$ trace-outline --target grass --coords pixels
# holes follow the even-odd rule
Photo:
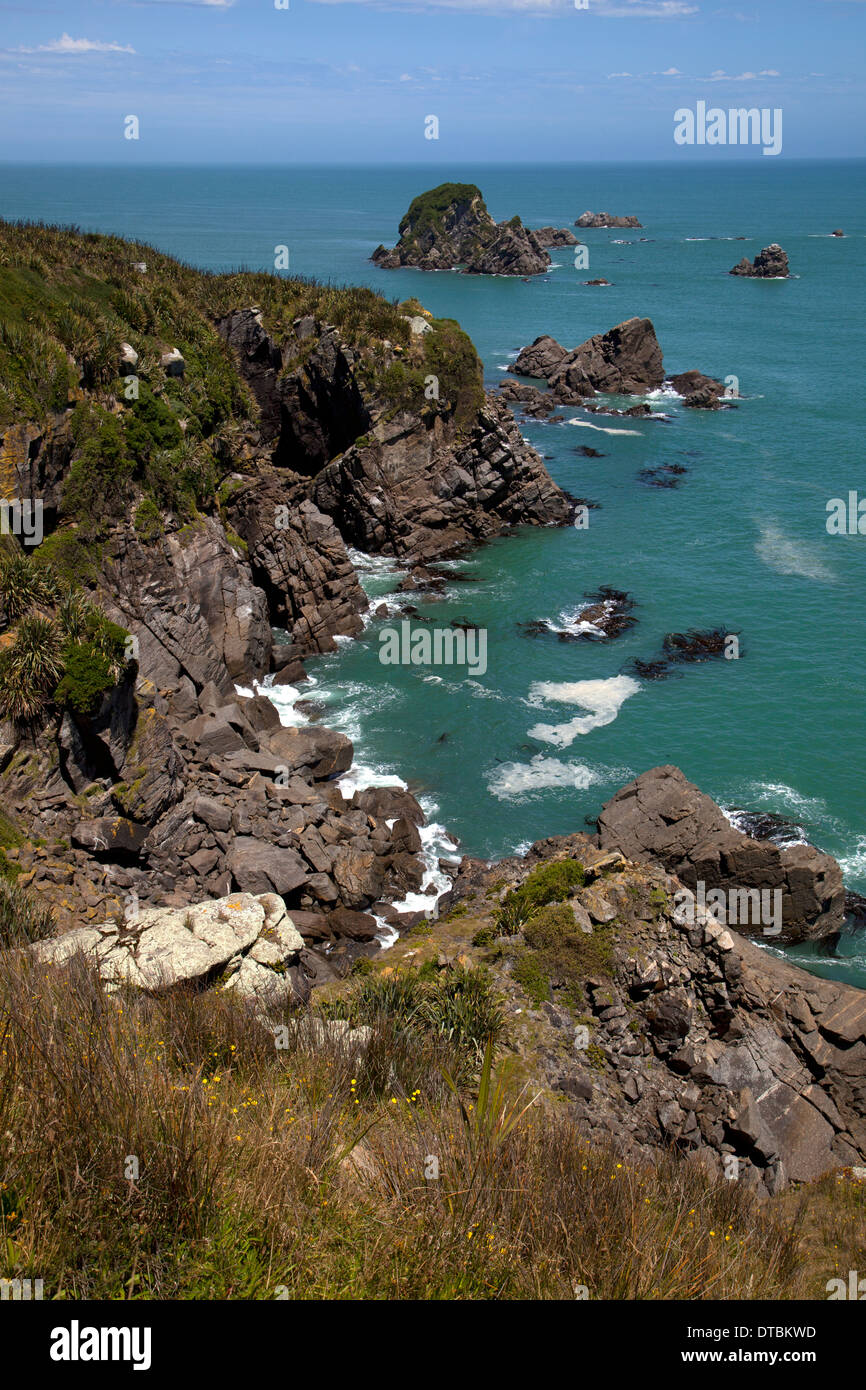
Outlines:
[[[573,1299],[583,1285],[591,1298],[775,1298],[816,1295],[831,1273],[812,1250],[802,1258],[802,1203],[793,1197],[786,1210],[758,1202],[735,1184],[716,1181],[695,1165],[664,1156],[653,1164],[634,1163],[587,1139],[516,1083],[487,1046],[473,1084],[442,1083],[442,1054],[429,1046],[434,1035],[412,1007],[417,981],[373,998],[379,1026],[394,1025],[381,1053],[398,1061],[390,1074],[336,1039],[314,1046],[296,1020],[288,1019],[285,1049],[226,994],[106,995],[80,960],[57,971],[12,954],[0,958],[0,1276],[44,1278],[47,1298],[130,1298]]]

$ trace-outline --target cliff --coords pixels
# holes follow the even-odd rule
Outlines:
[[[39,890],[63,928],[143,907],[176,907],[232,891],[277,892],[300,917],[308,980],[325,970],[322,946],[331,952],[330,972],[348,966],[426,873],[418,831],[424,816],[414,798],[386,792],[344,797],[336,780],[353,762],[351,741],[319,725],[286,729],[269,699],[236,693],[265,680],[294,685],[305,678],[303,659],[361,631],[367,603],[346,546],[431,558],[521,523],[564,523],[571,509],[503,405],[484,396],[480,360],[457,323],[433,318],[416,300],[394,306],[368,290],[334,288],[263,274],[205,275],[144,246],[67,230],[0,224],[0,458],[6,495],[41,502],[44,539],[27,550],[11,535],[0,558],[0,711],[0,797],[9,819],[3,859],[20,884]]]

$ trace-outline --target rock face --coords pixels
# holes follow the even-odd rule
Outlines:
[[[781,893],[781,933],[769,932],[779,941],[790,942],[836,936],[844,923],[844,891],[841,872],[835,860],[806,844],[782,849],[771,842],[755,840],[735,830],[718,806],[671,765],[651,769],[620,790],[603,808],[598,824],[601,848],[618,850],[631,860],[660,862],[693,890],[702,882],[706,893],[720,888],[728,897],[727,921],[748,934],[760,936],[773,924],[761,921],[754,898],[741,896],[751,890]]]
[[[391,251],[380,245],[370,259],[383,268],[412,266],[425,270],[461,269],[467,273],[528,276],[541,273],[549,267],[550,259],[536,235],[524,227],[518,217],[497,225],[490,215],[480,191],[474,184],[442,184],[415,199],[399,225],[400,241]]]
[[[586,211],[576,220],[575,225],[582,228],[641,228],[642,224],[635,216],[614,216],[604,212],[598,213]]]
[[[548,380],[568,355],[568,350],[549,335],[542,335],[534,340],[532,344],[522,349],[513,365],[512,370],[519,375]]]
[[[595,335],[569,352],[549,336],[543,336],[521,351],[512,369],[519,374],[545,377],[554,396],[564,403],[578,403],[596,392],[629,394],[640,393],[660,387],[664,379],[661,351],[651,320],[632,318],[617,325],[606,333]]]
[[[539,244],[543,247],[563,248],[581,244],[568,228],[545,227],[534,231],[534,235]]]
[[[778,244],[774,243],[759,252],[751,263],[745,256],[729,273],[733,275],[763,278],[786,278],[789,274],[788,256]]]
[[[336,635],[356,636],[364,627],[360,616],[369,606],[346,550],[345,543],[331,518],[323,514],[307,497],[303,484],[288,488],[277,478],[263,478],[238,489],[229,500],[229,514],[234,528],[247,544],[252,572],[266,594],[273,623],[289,631],[298,656],[334,649]]]
[[[548,380],[555,395],[580,397],[590,395],[595,391],[626,394],[639,393],[659,387],[664,379],[661,351],[651,320],[634,317],[617,325],[606,333],[595,335],[577,347],[562,360]]]
[[[468,902],[470,940],[480,921],[471,912],[493,885],[517,886],[538,865],[568,856],[584,865],[587,885],[573,890],[574,935],[559,948],[546,1000],[530,999],[518,989],[501,954],[479,954],[510,1001],[513,1031],[509,1041],[527,1073],[540,1076],[594,1143],[612,1140],[626,1154],[649,1156],[670,1147],[721,1175],[734,1176],[748,1188],[774,1194],[791,1182],[805,1182],[866,1158],[866,991],[819,978],[773,956],[692,903],[680,880],[657,864],[637,864],[598,847],[583,834],[539,841],[524,860],[505,860],[491,866],[463,860],[451,900]],[[569,1003],[569,951],[579,960],[581,942],[606,941],[606,963],[577,969],[583,1000],[578,1008]],[[526,946],[511,936],[506,961],[529,951],[530,921]],[[593,1061],[575,1038],[578,1022],[588,1033]]]
[[[364,447],[355,446],[317,475],[313,491],[314,502],[334,520],[345,539],[362,550],[429,560],[469,541],[485,539],[516,523],[565,524],[572,513],[567,499],[550,478],[539,456],[521,437],[509,409],[489,394],[477,426],[462,437],[436,423],[426,431],[409,428],[401,416],[376,428],[374,441]]]
[[[508,222],[499,224],[494,239],[482,249],[478,250],[465,267],[465,273],[472,274],[515,276],[526,277],[542,273],[550,266],[550,258],[533,232],[523,226],[518,217]]]

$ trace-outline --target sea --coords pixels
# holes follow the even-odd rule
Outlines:
[[[767,810],[792,822],[799,837],[838,857],[849,889],[866,893],[866,814],[863,803],[866,535],[828,532],[828,503],[866,490],[861,430],[866,312],[866,161],[803,162],[747,159],[683,163],[346,167],[4,166],[0,169],[0,217],[68,224],[142,240],[205,270],[273,269],[279,246],[289,248],[289,274],[372,288],[395,300],[416,296],[434,315],[458,319],[482,357],[487,385],[500,383],[522,346],[547,333],[569,348],[635,314],[653,320],[668,375],[694,368],[730,383],[736,409],[690,411],[666,388],[649,397],[652,418],[622,418],[569,410],[557,421],[520,423],[559,485],[592,503],[585,528],[522,528],[447,564],[447,588],[420,609],[439,626],[465,621],[487,630],[486,670],[381,664],[380,631],[394,619],[371,619],[360,638],[308,663],[314,685],[283,693],[282,717],[289,722],[295,696],[320,702],[325,722],[354,738],[357,782],[402,781],[424,800],[430,819],[428,852],[496,858],[525,850],[537,838],[586,829],[618,787],[655,764],[674,764],[731,813]],[[589,267],[576,266],[573,248],[553,249],[550,272],[530,280],[379,269],[368,259],[377,244],[394,245],[399,221],[415,195],[445,180],[477,183],[497,221],[518,214],[528,227],[570,227],[588,249]],[[631,662],[658,659],[666,633],[717,627],[737,636],[738,656],[676,666],[663,680],[636,677]],[[803,945],[785,952],[812,970],[866,987],[866,933],[851,929],[832,960]],[[581,609],[602,586],[629,593],[635,624],[617,638],[599,637],[581,620]],[[731,277],[728,269],[774,241],[789,255],[791,277],[768,281]],[[394,560],[354,554],[365,587],[374,601],[393,591],[403,575]],[[579,231],[573,223],[586,210],[637,215],[642,229]],[[432,857],[427,895],[439,885]]]

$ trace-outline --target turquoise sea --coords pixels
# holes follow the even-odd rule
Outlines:
[[[568,411],[574,423],[531,423],[522,427],[562,487],[597,504],[586,530],[526,530],[479,549],[456,569],[463,577],[425,611],[442,624],[463,617],[488,629],[487,671],[474,680],[458,669],[380,666],[377,620],[359,640],[309,664],[330,723],[351,733],[364,768],[399,775],[434,802],[437,816],[469,853],[494,858],[542,836],[580,829],[620,785],[653,764],[674,763],[724,806],[777,811],[842,862],[848,886],[866,893],[866,815],[863,808],[866,536],[827,534],[826,503],[866,487],[859,424],[866,310],[866,199],[863,162],[805,163],[759,159],[685,164],[345,168],[3,167],[0,183],[0,216],[68,223],[145,240],[202,268],[273,267],[275,245],[290,247],[291,273],[370,286],[395,299],[416,295],[434,314],[457,318],[479,348],[489,384],[497,382],[520,347],[546,332],[570,347],[634,314],[653,319],[669,374],[693,367],[740,382],[738,409],[717,413],[684,411],[675,396],[652,402],[665,420],[619,419]],[[376,269],[367,258],[378,243],[394,244],[400,218],[415,194],[445,179],[477,182],[497,220],[518,213],[529,226],[570,226],[586,208],[638,215],[644,230],[576,233],[589,245],[590,269],[576,271],[571,250],[554,251],[550,274],[530,282]],[[668,631],[718,626],[740,634],[741,659],[685,666],[665,681],[636,681],[622,672],[634,657],[651,659]],[[637,625],[616,640],[572,643],[521,634],[519,624],[539,619],[566,626],[587,593],[605,585],[631,593]],[[725,274],[736,261],[775,240],[788,252],[793,276],[786,281],[749,281]],[[843,961],[807,961],[812,968],[866,985],[866,940],[854,933],[842,942]],[[675,488],[650,487],[638,474],[670,464],[685,466]],[[373,596],[395,585],[393,567],[375,561],[363,578]],[[611,287],[584,286],[599,276]]]

